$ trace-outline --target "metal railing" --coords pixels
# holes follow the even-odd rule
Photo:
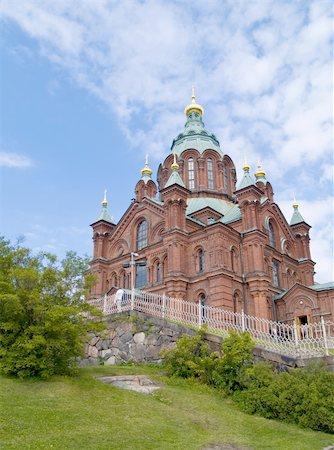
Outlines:
[[[230,329],[239,332],[248,331],[255,341],[257,346],[289,356],[306,358],[324,355],[334,354],[334,322],[326,321],[321,316],[319,322],[311,323],[307,325],[299,325],[295,322],[290,324],[268,320],[248,315],[243,312],[238,313],[215,307],[203,305],[199,302],[194,302],[177,299],[158,294],[153,294],[135,290],[123,290],[111,295],[88,301],[107,315],[132,310],[145,313],[149,315],[173,321],[184,325],[199,328],[206,324],[208,332],[219,335],[226,335]]]

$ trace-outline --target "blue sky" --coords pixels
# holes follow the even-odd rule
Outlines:
[[[332,11],[330,1],[221,0],[205,2],[167,1],[56,0],[3,0],[0,7],[1,21],[1,51],[0,146],[1,202],[0,233],[13,240],[24,235],[26,244],[36,250],[45,250],[63,256],[68,249],[92,255],[91,231],[89,226],[99,214],[104,189],[108,189],[109,211],[117,222],[132,198],[147,152],[150,165],[155,173],[159,163],[168,155],[173,138],[182,130],[185,120],[182,109],[190,102],[191,85],[196,84],[197,99],[205,108],[204,121],[208,129],[216,134],[223,150],[236,162],[239,178],[245,157],[253,172],[260,160],[274,189],[276,201],[289,221],[292,214],[293,191],[304,219],[311,225],[311,252],[316,263],[316,281],[323,282],[333,279],[333,224],[332,43],[331,39]]]

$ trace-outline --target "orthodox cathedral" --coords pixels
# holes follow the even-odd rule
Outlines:
[[[294,201],[290,223],[286,220],[274,199],[273,188],[259,165],[254,178],[251,174],[249,165],[245,164],[243,178],[237,183],[235,166],[231,158],[223,152],[215,135],[206,130],[203,120],[204,108],[195,101],[194,91],[191,103],[185,109],[186,121],[184,130],[173,140],[170,153],[158,168],[157,183],[153,181],[147,158],[139,180],[135,187],[135,197],[117,224],[113,223],[107,207],[106,194],[103,201],[101,213],[93,225],[94,256],[91,265],[91,272],[97,275],[97,283],[91,293],[92,298],[111,293],[120,288],[135,288],[176,298],[194,301],[232,311],[239,312],[243,309],[247,314],[278,321],[290,322],[296,319],[301,325],[317,321],[321,315],[327,320],[334,320],[334,283],[314,284],[314,263],[310,256],[309,237],[310,226],[305,222],[298,208],[298,204]]]

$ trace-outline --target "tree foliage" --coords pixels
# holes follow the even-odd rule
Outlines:
[[[78,256],[73,252],[69,252],[61,262],[55,256],[48,253],[33,254],[30,250],[19,245],[12,245],[3,238],[0,238],[0,372],[25,377],[38,377],[45,378],[55,374],[73,373],[79,356],[83,355],[83,345],[87,332],[100,327],[99,323],[85,320],[88,313],[96,315],[97,311],[85,302],[85,295],[94,282],[93,277],[84,275],[88,267],[87,260]]]

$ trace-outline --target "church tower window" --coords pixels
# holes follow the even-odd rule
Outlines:
[[[279,287],[279,265],[278,261],[274,260],[272,262],[272,270],[273,280],[273,284],[275,287]]]
[[[214,189],[214,184],[213,167],[213,162],[211,158],[208,158],[207,161],[207,166],[208,184],[208,189]]]
[[[228,176],[228,168],[226,164],[226,162],[223,166],[223,174],[224,188],[225,192],[228,192],[229,183]]]
[[[201,273],[204,271],[204,253],[202,249],[197,250],[196,261],[197,270],[200,274]]]
[[[144,220],[138,225],[137,232],[137,238],[136,242],[137,246],[137,250],[140,250],[147,246],[147,235],[148,229],[147,222],[148,221]]]
[[[195,177],[194,166],[194,162],[193,158],[189,158],[188,161],[188,177],[189,189],[194,189],[195,187]]]
[[[160,283],[161,281],[161,265],[159,261],[156,266],[156,279],[157,283]]]
[[[269,244],[273,247],[275,248],[276,246],[275,232],[273,224],[271,220],[270,220],[268,224],[269,240]]]

